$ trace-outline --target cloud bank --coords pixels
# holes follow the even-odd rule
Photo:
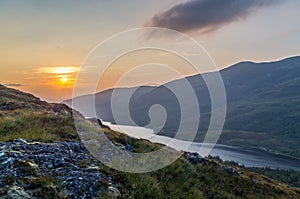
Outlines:
[[[19,87],[24,86],[22,84],[14,83],[6,83],[8,84],[4,84],[4,86],[11,87]]]
[[[37,73],[41,73],[56,74],[68,74],[75,73],[79,71],[79,67],[71,66],[63,66],[61,67],[44,67],[38,68]]]
[[[148,21],[144,25],[146,26],[167,28],[175,30],[182,32],[187,32],[198,31],[201,33],[206,33],[213,32],[230,23],[244,19],[248,16],[256,11],[261,8],[272,5],[279,2],[279,0],[190,0],[176,5],[162,12],[156,14]]]

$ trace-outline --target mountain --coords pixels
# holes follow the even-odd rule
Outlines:
[[[222,70],[220,72],[223,79],[227,97],[227,114],[223,132],[220,138],[219,143],[251,147],[261,147],[270,150],[294,156],[300,158],[300,100],[300,56],[273,62],[260,63],[248,62],[242,62]],[[173,81],[157,87],[121,88],[111,89],[95,94],[97,117],[110,122],[116,122],[112,114],[111,101],[112,92],[117,96],[114,106],[127,108],[128,104],[122,96],[128,95],[135,89],[129,103],[130,115],[135,123],[141,126],[146,126],[156,130],[157,126],[150,124],[151,120],[149,116],[149,109],[152,105],[159,104],[164,107],[168,116],[162,130],[156,133],[173,137],[177,131],[180,123],[195,119],[201,121],[195,141],[202,141],[210,120],[211,112],[210,98],[208,89],[203,78],[214,75],[214,73],[208,73],[191,76],[186,78]],[[200,108],[201,118],[196,118],[192,113],[181,120],[181,116],[179,103],[174,94],[167,87],[182,88],[186,80],[189,82],[196,94]],[[78,97],[73,99],[75,104],[81,106],[73,107],[86,115],[91,114],[90,107],[86,106],[86,100],[91,99],[95,95],[87,95],[83,97]],[[132,125],[124,111],[119,112],[118,124],[127,124]],[[187,112],[193,113],[194,105],[187,105]],[[72,100],[68,100],[63,102],[72,106]]]

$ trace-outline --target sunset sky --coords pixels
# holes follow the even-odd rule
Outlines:
[[[0,83],[9,86],[32,93],[48,101],[60,101],[72,97],[72,85],[81,64],[95,46],[109,37],[123,31],[134,28],[154,26],[169,28],[182,32],[192,37],[206,49],[219,69],[223,68],[243,60],[260,61],[278,60],[283,58],[300,54],[300,0],[248,0],[244,1],[236,0],[221,1],[217,0],[194,0],[190,1],[166,0],[153,0],[149,1],[133,0],[89,0],[85,1],[77,0],[53,0],[49,1],[31,0],[2,0],[0,4],[0,22],[1,26],[0,35]],[[135,79],[144,78],[148,75],[152,78],[158,78],[157,82],[163,83],[173,78],[158,70],[145,70],[135,75]],[[107,81],[104,79],[99,87],[99,91],[110,87],[109,79],[113,79],[115,72],[107,75]],[[184,69],[186,64],[165,55],[164,59],[170,59],[169,64],[174,64]],[[129,62],[126,57],[115,63],[116,69]],[[140,57],[152,57],[148,52],[140,52]],[[128,87],[138,83],[128,81]],[[135,55],[133,59],[138,63],[139,57]]]

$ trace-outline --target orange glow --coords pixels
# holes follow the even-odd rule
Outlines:
[[[60,75],[62,76],[57,76],[59,82],[57,83],[52,84],[61,88],[71,88],[73,86],[74,80],[70,75]]]
[[[49,87],[51,86],[55,92],[54,93],[59,91],[62,89],[66,91],[66,89],[68,90],[73,87],[73,86],[75,79],[74,79],[79,69],[79,67],[71,66],[62,66],[58,67],[41,67],[37,69],[36,70],[36,75],[39,76],[45,80],[44,85]]]
[[[67,74],[77,72],[77,68],[73,67],[58,67],[54,69],[53,68],[53,73],[60,74]]]
[[[63,83],[67,83],[68,82],[68,78],[66,77],[62,77],[61,80]]]
[[[42,73],[55,74],[69,74],[73,73],[78,72],[79,69],[77,67],[69,66],[66,66],[62,67],[42,67],[38,69],[38,73]]]

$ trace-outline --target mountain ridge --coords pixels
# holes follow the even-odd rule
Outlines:
[[[229,144],[240,146],[261,147],[300,158],[300,148],[296,138],[300,138],[300,102],[299,104],[300,94],[299,90],[300,84],[300,56],[295,56],[276,61],[259,63],[248,61],[237,63],[220,71],[224,84],[227,96],[227,106],[228,110],[224,128],[227,132],[232,131],[220,138],[220,143]],[[150,89],[148,93],[142,88],[138,88],[131,98],[129,106],[131,115],[135,123],[140,126],[146,126],[150,121],[148,113],[149,108],[155,104],[161,104],[165,109],[169,116],[162,130],[159,134],[173,137],[178,128],[180,121],[180,111],[178,102],[175,97],[167,88],[168,85],[180,85],[183,81],[181,78]],[[200,142],[203,137],[200,133],[207,130],[210,118],[211,110],[209,93],[201,74],[185,77],[192,86],[197,96],[200,108],[201,117],[198,135],[195,140]],[[117,94],[119,89],[126,93],[127,88],[119,88],[117,89],[96,93],[96,109],[97,117],[115,123],[111,109],[111,95],[114,90]],[[262,144],[260,140],[254,139],[255,134],[264,136],[267,142]],[[88,114],[88,110],[85,110],[83,99],[82,106],[77,109],[84,114]],[[242,131],[249,132],[249,136],[252,140],[247,140],[244,133],[238,133]],[[118,124],[128,124],[125,119]],[[71,100],[63,102],[71,106]],[[117,104],[122,106],[122,99],[120,99]],[[80,105],[80,97],[75,99]],[[215,72],[203,74],[208,75]],[[283,141],[279,142],[283,137]],[[194,107],[187,107],[191,109]]]

